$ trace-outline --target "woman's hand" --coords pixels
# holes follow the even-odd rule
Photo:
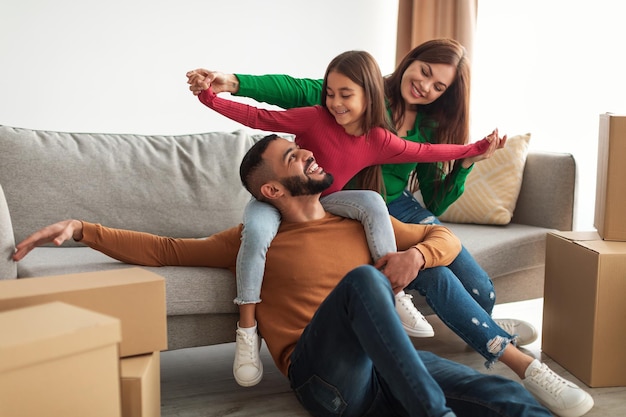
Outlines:
[[[200,68],[187,72],[186,75],[188,79],[189,88],[192,93],[197,96],[203,91],[211,87],[214,93],[217,94],[222,92],[237,93],[239,89],[239,81],[234,74],[226,74],[221,72],[208,70]]]
[[[461,166],[466,169],[476,162],[490,158],[497,149],[504,148],[507,138],[507,134],[500,138],[498,130],[496,127],[489,135],[485,137],[490,140],[490,145],[488,149],[482,154],[474,156],[475,157],[466,158],[461,162]]]
[[[15,261],[19,261],[24,258],[27,254],[35,248],[50,243],[59,246],[69,239],[73,239],[79,242],[83,237],[83,225],[81,221],[77,220],[65,220],[60,222],[47,226],[32,234],[18,244],[12,258]]]

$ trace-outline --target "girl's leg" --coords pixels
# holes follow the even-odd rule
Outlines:
[[[238,253],[236,265],[237,285],[237,296],[234,301],[237,305],[260,302],[260,291],[265,268],[266,253],[280,225],[280,215],[277,209],[268,204],[252,198],[245,208],[243,218],[243,228],[240,248]]]
[[[242,241],[238,255],[236,267],[237,295],[234,302],[239,305],[240,313],[240,319],[236,333],[236,350],[233,371],[236,382],[242,386],[254,386],[262,379],[263,369],[259,354],[260,340],[256,327],[255,312],[256,303],[260,302],[260,292],[265,266],[265,256],[271,242],[276,234],[280,221],[280,216],[277,210],[271,205],[252,199],[247,205],[244,211],[244,225],[242,233]]]
[[[397,251],[394,232],[385,203],[380,194],[369,190],[348,190],[336,192],[324,197],[320,200],[326,210],[334,214],[344,217],[359,220],[363,225],[372,257],[375,261],[388,253]],[[396,295],[396,307],[406,332],[412,337],[434,337],[434,331],[431,325],[415,307],[412,301],[412,296],[400,290]]]
[[[372,256],[375,261],[389,253],[397,252],[397,250],[394,231],[389,216],[386,204],[382,198],[377,192],[366,190],[347,190],[336,192],[321,198],[320,201],[326,210],[336,215],[357,220],[362,223],[365,231],[367,240]]]

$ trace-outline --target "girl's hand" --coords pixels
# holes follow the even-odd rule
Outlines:
[[[507,134],[500,138],[499,133],[497,128],[489,134],[486,138],[490,140],[490,146],[483,154],[474,156],[475,157],[466,158],[461,162],[462,167],[466,169],[476,162],[490,158],[497,149],[504,148],[507,138]]]
[[[189,88],[195,96],[199,95],[203,91],[211,87],[214,93],[217,94],[222,92],[237,93],[239,89],[239,81],[234,74],[227,74],[220,72],[207,70],[202,68],[190,71],[186,75],[188,79],[187,83],[191,85]]]

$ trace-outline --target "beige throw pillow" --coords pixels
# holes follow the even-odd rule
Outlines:
[[[498,150],[488,159],[476,163],[472,171],[467,178],[464,192],[459,199],[455,202],[438,218],[442,221],[457,223],[467,223],[505,225],[511,221],[521,187],[523,173],[529,146],[530,133],[508,138],[505,148]]]

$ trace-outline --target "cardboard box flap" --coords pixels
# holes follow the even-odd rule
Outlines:
[[[603,240],[597,232],[593,231],[556,231],[549,234],[564,239],[582,247],[586,248],[600,254],[607,255],[615,254],[620,255],[626,254],[626,242],[616,241],[609,241]]]
[[[39,295],[46,295],[53,294],[57,292],[66,292],[68,287],[76,292],[87,289],[102,288],[107,288],[119,286],[139,285],[145,282],[152,282],[157,278],[162,280],[163,278],[142,268],[133,267],[115,270],[80,273],[24,278],[17,280],[3,281],[3,285],[10,289],[10,299],[17,299],[23,296],[31,297]],[[0,292],[0,300],[7,298]],[[51,281],[49,278],[55,278]]]
[[[11,336],[0,338],[0,373],[61,357],[99,348],[107,345],[120,343],[121,339],[121,325],[118,319],[61,302],[52,302],[44,304],[7,311],[0,313],[0,334]]]
[[[601,238],[596,231],[555,231],[550,234],[572,241],[587,241],[600,240]]]

